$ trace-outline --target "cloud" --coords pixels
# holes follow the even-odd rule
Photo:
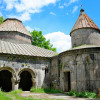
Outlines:
[[[60,3],[59,4],[58,8],[63,9],[64,7],[65,6],[61,6]]]
[[[80,0],[70,0],[70,3],[73,3],[78,1]]]
[[[30,13],[26,12],[23,13],[19,15],[9,15],[6,17],[11,18],[16,18],[22,21],[26,21],[31,19]]]
[[[49,4],[53,4],[57,2],[57,0],[4,0],[4,1],[6,4],[6,8],[7,10],[16,9],[17,13],[22,13],[19,15],[13,17],[18,18],[22,20],[23,21],[29,20],[32,18],[30,17],[31,15],[32,14],[41,12],[41,8],[45,6],[48,6]],[[12,16],[14,15],[10,15],[8,16]]]
[[[31,14],[28,12],[24,12],[24,13],[17,15],[9,15],[6,17],[11,18],[16,18],[22,21],[26,21],[31,19]],[[37,10],[33,10],[35,11],[31,13],[37,13],[41,12]]]
[[[64,3],[65,6],[69,6],[73,3],[80,1],[78,0],[69,0],[69,2],[68,3]]]
[[[50,12],[50,14],[55,16],[57,15],[53,12]]]
[[[20,4],[19,1],[15,6],[16,10],[19,12],[25,11],[28,10],[34,10],[42,8],[44,6],[46,6],[52,3],[52,4],[56,2],[58,0],[20,0]]]
[[[15,5],[18,0],[4,0],[4,1],[6,4],[6,10],[10,10],[14,8]]]
[[[34,30],[38,31],[42,30],[41,29],[37,27],[32,28],[28,26],[26,26],[26,29],[31,32]]]
[[[31,32],[34,30],[30,27],[28,26],[27,26],[26,25],[26,29]]]
[[[41,29],[37,27],[34,27],[33,30],[35,30],[40,31]]]
[[[52,43],[54,48],[55,46],[57,48],[57,52],[61,52],[67,50],[71,48],[71,40],[70,35],[67,35],[62,32],[58,31],[58,32],[49,33],[43,36],[48,40],[49,38],[51,45]]]
[[[4,0],[4,1],[6,4],[6,9],[9,9],[7,10],[15,8],[17,11],[18,12],[29,11],[33,11],[34,13],[34,10],[38,10],[45,6],[47,6],[47,5],[56,3],[57,0]]]
[[[0,16],[3,16],[1,12],[0,11]]]
[[[79,6],[75,6],[72,12],[73,13],[75,13],[77,11],[78,7]]]

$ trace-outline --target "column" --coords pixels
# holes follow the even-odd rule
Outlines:
[[[18,90],[19,86],[20,79],[15,78],[17,77],[12,77],[11,81],[12,79],[12,90]]]

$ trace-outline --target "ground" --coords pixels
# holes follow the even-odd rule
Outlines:
[[[42,100],[92,100],[90,99],[86,98],[88,99],[84,98],[77,98],[69,96],[64,95],[66,94],[56,93],[52,94],[42,93],[32,93],[27,91],[26,93],[25,91],[21,93],[18,95],[14,95],[6,93],[8,94],[6,95],[10,97],[14,100],[39,100],[37,99]],[[93,98],[93,100],[94,100],[94,99]],[[95,98],[95,100],[96,100],[96,99]]]

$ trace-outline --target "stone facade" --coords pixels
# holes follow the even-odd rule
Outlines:
[[[44,81],[46,77],[45,78],[45,74],[50,74],[50,60],[45,58],[39,58],[37,57],[33,58],[35,57],[20,56],[16,56],[6,55],[2,54],[1,56],[0,54],[0,71],[7,70],[12,74],[11,80],[12,84],[12,90],[17,90],[19,88],[20,80],[21,79],[20,74],[24,71],[26,71],[30,73],[32,77],[32,83],[33,85],[31,86],[38,87],[47,87],[45,82]],[[48,73],[45,73],[45,69],[48,69]]]
[[[93,91],[97,93],[100,87],[100,40],[99,36],[100,30],[94,22],[89,18],[87,14],[86,15],[83,9],[81,9],[80,12],[81,12],[78,19],[77,20],[75,24],[70,33],[72,45],[72,47],[70,50],[63,52],[56,56],[52,58],[51,65],[53,68],[51,66],[51,74],[54,78],[52,82],[54,89],[55,88],[61,89],[63,91],[67,92],[71,90],[82,91]],[[56,82],[53,83],[53,81],[54,81]]]
[[[52,74],[56,76],[61,75],[59,76],[60,78],[60,84],[59,88],[64,91],[68,91],[64,89],[70,88],[66,86],[66,84],[71,87],[70,90],[83,91],[87,90],[88,91],[93,91],[98,92],[98,90],[100,87],[100,76],[99,78],[100,74],[100,49],[99,47],[97,48],[90,48],[74,50],[67,51],[60,54],[57,58],[59,59],[60,63],[62,66],[60,67],[57,61],[56,62],[54,57],[52,61],[52,62],[55,68],[54,68],[53,72],[55,72],[55,74]],[[63,74],[67,72],[70,72],[70,82],[68,85],[66,81],[65,83],[65,79],[68,77]],[[60,68],[60,73],[59,70],[59,66]],[[59,81],[58,82],[59,84]]]
[[[49,77],[50,75],[50,60],[53,55],[57,54],[56,52],[35,46],[31,45],[31,40],[32,38],[30,34],[26,29],[20,20],[16,19],[8,18],[0,25],[0,88],[4,91],[18,90],[20,88],[25,91],[30,91],[31,87],[45,87],[43,88],[49,87],[51,82]],[[48,80],[50,81],[47,81]]]
[[[8,19],[3,22],[4,23],[0,25],[0,88],[7,91],[16,90],[20,88],[21,88],[26,91],[27,90],[29,91],[32,86],[35,87],[44,87],[42,88],[52,87],[56,89],[60,89],[63,91],[67,92],[71,90],[82,91],[86,91],[84,90],[90,91],[94,91],[98,93],[98,89],[100,88],[100,43],[99,35],[100,31],[99,29],[93,21],[85,14],[83,8],[79,17],[72,30],[70,34],[72,39],[72,47],[78,46],[80,47],[73,48],[67,51],[61,53],[56,56],[53,56],[57,54],[58,53],[49,50],[34,46],[31,45],[31,37],[29,33],[25,28],[22,23],[22,22],[16,19]],[[88,46],[81,46],[79,45],[84,45],[85,44]]]

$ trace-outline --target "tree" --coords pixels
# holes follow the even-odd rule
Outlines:
[[[0,19],[0,24],[2,24],[4,20],[3,16],[1,16]]]
[[[54,45],[50,44],[50,40],[46,40],[46,38],[42,35],[42,31],[37,31],[35,30],[29,34],[33,35],[32,36],[32,45],[33,45],[47,49],[54,51],[56,51],[56,48],[53,48],[53,46]]]

